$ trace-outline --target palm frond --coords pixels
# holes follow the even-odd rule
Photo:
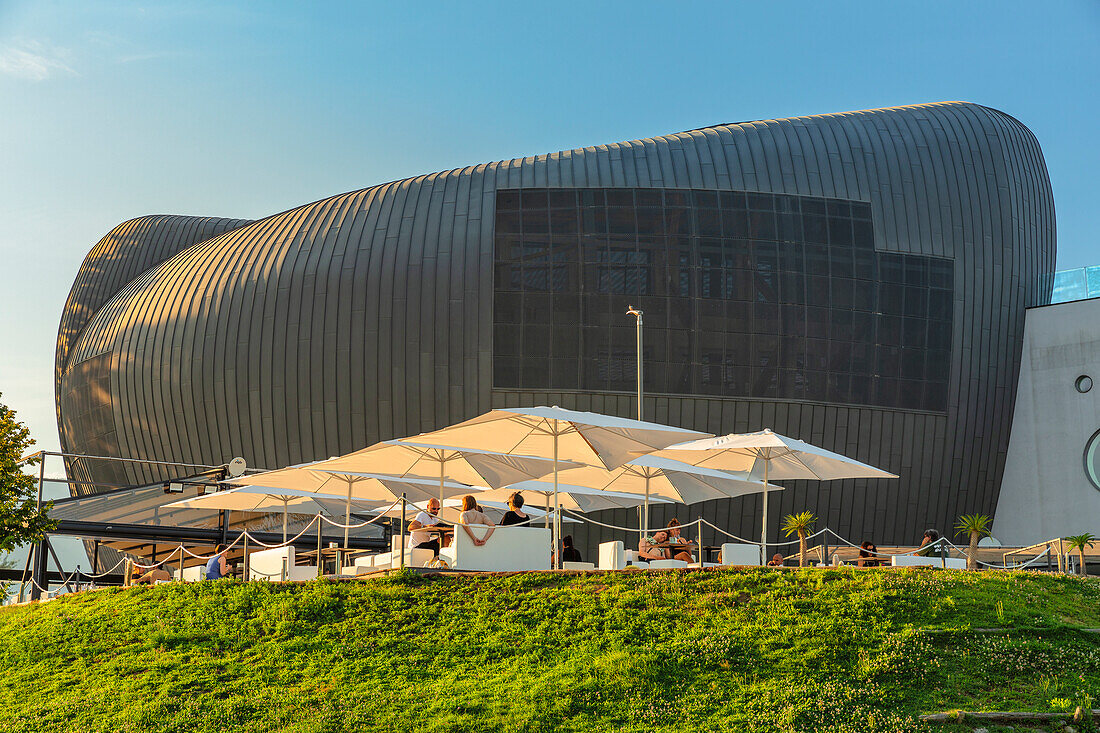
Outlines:
[[[961,515],[955,528],[957,531],[957,535],[969,536],[975,532],[982,536],[986,536],[990,534],[992,520],[989,516],[977,514]]]
[[[788,537],[795,534],[808,532],[817,520],[816,516],[811,512],[807,510],[800,513],[785,516],[781,528]]]
[[[1069,536],[1063,538],[1072,549],[1082,551],[1092,546],[1099,538],[1089,533],[1085,533],[1077,535]]]

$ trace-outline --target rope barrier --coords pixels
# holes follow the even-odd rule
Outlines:
[[[353,529],[365,527],[386,518],[386,513],[401,503],[401,499],[397,499],[387,507],[379,512],[378,516],[370,520],[365,521],[359,524],[353,524],[345,525],[322,515],[317,515],[326,523],[332,526],[343,529]]]
[[[280,548],[288,546],[307,533],[320,516],[319,514],[314,516],[297,535],[280,543],[269,545],[259,540],[245,529],[241,534],[259,545],[268,549]]]
[[[890,553],[868,550],[857,545],[828,528],[822,531],[828,531],[835,538],[849,547],[870,553],[874,556],[880,558],[891,558],[897,556],[912,556],[926,551],[927,546],[904,552]],[[941,538],[930,544],[938,549],[939,544],[946,541],[946,538]]]
[[[83,573],[81,575],[86,578],[93,579],[104,577],[110,574],[126,561],[126,558],[122,558],[117,562],[115,566],[106,571],[97,574]]]
[[[746,544],[754,544],[758,546],[762,543],[758,541],[744,539],[725,530],[702,518],[702,522],[716,531],[740,542]],[[791,546],[800,544],[801,540],[795,540],[788,542],[772,542],[766,543],[766,546],[772,547]],[[827,527],[806,537],[806,541],[813,539],[830,530]]]

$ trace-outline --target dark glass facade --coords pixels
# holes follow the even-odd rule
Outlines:
[[[954,273],[952,259],[876,252],[870,204],[859,201],[740,191],[633,188],[525,189],[497,191],[495,236],[494,387],[508,388],[631,392],[635,387],[635,331],[625,307],[630,303],[645,310],[644,350],[647,392],[804,400],[945,412],[952,332]]]

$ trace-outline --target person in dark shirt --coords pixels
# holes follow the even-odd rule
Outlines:
[[[871,541],[865,541],[860,545],[859,556],[857,562],[857,566],[862,567],[878,567],[881,563],[878,554],[877,548]]]
[[[516,491],[509,496],[507,501],[509,509],[504,515],[500,523],[501,526],[518,525],[529,525],[531,517],[522,511],[524,500],[522,494]]]
[[[939,550],[938,542],[941,538],[940,533],[934,529],[928,529],[925,532],[918,550],[916,554],[920,556],[931,557],[937,555]]]
[[[583,562],[582,557],[578,550],[574,548],[572,535],[567,535],[562,538],[563,549],[562,552],[562,558],[563,562]]]

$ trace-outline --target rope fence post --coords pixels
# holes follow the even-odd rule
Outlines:
[[[320,521],[320,514],[318,514],[314,520],[317,524],[317,564],[318,570],[317,577],[321,579],[323,572],[323,567],[324,563],[322,555],[322,536],[323,522]],[[339,566],[340,562],[337,562],[336,574],[339,575],[340,568]]]
[[[697,529],[697,545],[698,563],[701,570],[704,566],[703,551],[702,520],[701,516],[696,519]]]
[[[399,543],[400,557],[400,569],[405,570],[405,530],[406,508],[406,494],[404,491],[401,496],[401,519],[399,527],[400,535]]]

